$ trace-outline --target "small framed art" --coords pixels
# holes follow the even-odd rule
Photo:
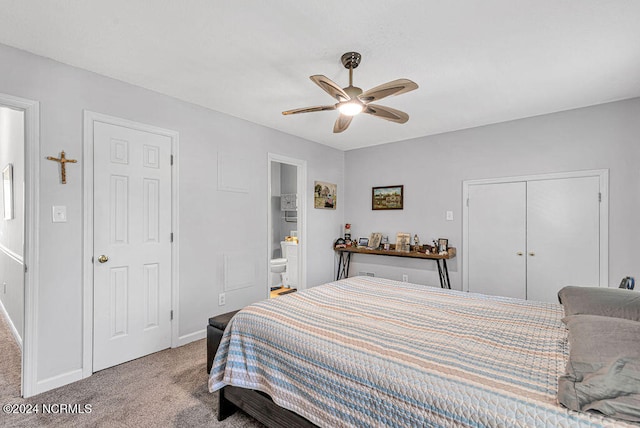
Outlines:
[[[403,185],[394,185],[396,186],[372,187],[372,210],[386,210],[403,209]]]
[[[337,188],[336,184],[318,181],[314,181],[314,208],[319,209],[331,209],[335,210],[336,208]]]

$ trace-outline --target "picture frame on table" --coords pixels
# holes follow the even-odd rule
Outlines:
[[[358,241],[357,246],[358,248],[363,247],[367,247],[369,243],[369,239],[367,238],[359,238]]]
[[[396,251],[403,252],[410,252],[411,240],[411,235],[408,233],[397,233],[395,248]]]
[[[372,249],[377,249],[380,247],[382,238],[382,234],[380,233],[372,233],[369,238],[369,243],[368,247]]]

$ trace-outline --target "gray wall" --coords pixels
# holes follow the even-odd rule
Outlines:
[[[423,242],[440,237],[449,238],[450,245],[461,249],[462,223],[462,181],[468,180],[593,169],[610,169],[609,285],[617,286],[622,277],[628,275],[640,277],[640,244],[640,223],[637,218],[640,208],[640,98],[628,100],[416,139],[346,152],[345,165],[358,165],[366,168],[349,168],[345,171],[346,199],[345,221],[352,224],[353,236],[367,236],[373,231],[388,234],[393,244],[397,232],[417,233]],[[372,272],[379,276],[400,280],[403,274],[408,274],[411,282],[438,285],[436,263],[377,256],[355,255],[349,273]],[[371,186],[404,184],[404,211],[371,211]],[[461,254],[449,264],[452,288],[461,289]],[[454,221],[445,221],[446,210],[454,211]]]
[[[88,110],[177,131],[180,135],[180,151],[178,159],[180,174],[180,260],[179,334],[184,342],[202,336],[208,317],[237,308],[265,297],[268,284],[267,157],[270,152],[308,161],[308,189],[313,189],[313,180],[320,176],[342,184],[344,153],[339,151],[147,90],[8,47],[0,44],[0,92],[40,102],[41,128],[39,256],[38,337],[37,379],[45,390],[49,384],[64,382],[64,377],[82,368],[82,236],[83,220],[82,189],[83,147],[83,110]],[[313,198],[308,196],[308,286],[328,282],[332,277],[334,256],[331,247],[333,236],[343,220],[342,208],[330,213],[313,209]],[[219,308],[217,296],[222,290],[220,266],[214,261],[225,251],[246,251],[256,260],[257,286],[226,293],[227,305]],[[245,160],[249,174],[247,195],[217,191],[217,152],[225,152]],[[60,185],[58,164],[47,160],[46,156],[57,155],[64,149],[68,157],[78,159],[80,163],[67,166],[67,185]],[[68,223],[51,223],[52,205],[67,205]]]
[[[0,106],[0,174],[8,164],[13,164],[13,206],[14,218],[9,220],[4,218],[4,193],[2,187],[2,175],[0,175],[0,300],[8,315],[14,330],[14,334],[21,343],[23,333],[24,311],[24,264],[23,241],[24,219],[24,129],[24,112]]]

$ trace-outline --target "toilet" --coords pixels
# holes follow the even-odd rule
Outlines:
[[[282,275],[286,270],[287,262],[287,258],[277,258],[270,260],[270,269],[272,278],[271,279],[271,287],[277,287],[282,285]]]
[[[270,260],[270,270],[272,275],[271,282],[271,287],[277,287],[283,285],[283,279],[282,274],[286,272],[287,264],[286,251],[285,242],[280,242],[282,258],[275,258]]]
[[[270,270],[272,275],[271,282],[271,287],[276,287],[282,285],[286,287],[297,287],[297,249],[298,247],[297,242],[292,242],[282,241],[280,244],[283,257],[270,260]]]

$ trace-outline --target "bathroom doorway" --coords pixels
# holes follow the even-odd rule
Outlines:
[[[269,297],[273,297],[306,288],[306,274],[305,270],[306,262],[305,240],[306,196],[306,161],[269,153],[268,160],[268,263],[269,268],[267,293]]]

